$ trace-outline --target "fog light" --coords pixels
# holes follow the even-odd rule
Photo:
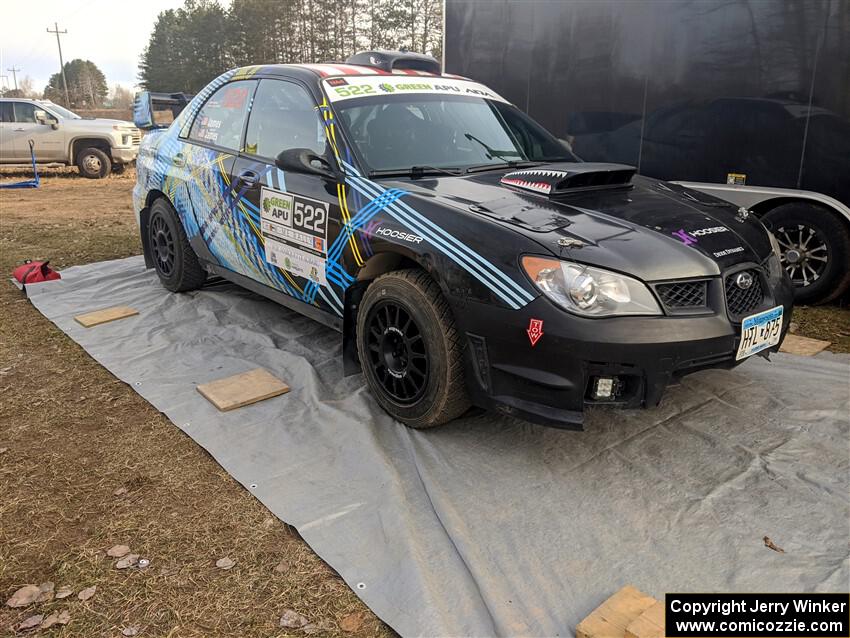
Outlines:
[[[596,377],[593,384],[592,397],[595,400],[609,400],[615,397],[619,388],[619,382],[617,377]]]

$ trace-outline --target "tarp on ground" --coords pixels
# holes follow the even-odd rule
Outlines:
[[[780,354],[770,363],[757,357],[733,371],[704,371],[671,388],[658,409],[621,411],[601,408],[590,412],[585,433],[549,429],[487,412],[428,432],[410,431],[383,413],[359,376],[342,377],[340,335],[319,324],[227,283],[184,294],[168,294],[138,257],[66,269],[62,280],[28,287],[35,306],[93,357],[171,419],[282,520],[295,526],[313,549],[334,568],[377,615],[404,636],[571,636],[580,620],[620,586],[630,583],[658,598],[671,591],[847,591],[850,576],[850,357],[825,354],[812,359]],[[226,413],[219,412],[195,390],[196,385],[260,366],[269,370],[292,386],[286,395]],[[87,329],[74,322],[73,315],[116,305],[132,305],[140,315]],[[762,537],[769,536],[785,553],[766,549]]]

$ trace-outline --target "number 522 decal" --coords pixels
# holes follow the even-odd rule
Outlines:
[[[278,240],[296,246],[309,248],[321,254],[326,252],[329,203],[263,187],[261,191],[261,199],[260,203],[263,235],[267,239]]]

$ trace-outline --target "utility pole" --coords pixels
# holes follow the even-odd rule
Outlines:
[[[54,22],[54,31],[47,28],[47,32],[55,34],[56,36],[59,53],[61,74],[63,85],[66,102],[65,106],[69,108],[71,107],[65,74],[60,39],[60,34],[67,34],[67,29],[59,31],[58,27],[58,23]]]
[[[13,76],[14,86],[15,92],[16,90],[17,92],[18,88],[16,77],[16,73],[22,70],[19,68],[15,68],[14,66],[11,68],[9,68],[6,70],[12,72]]]

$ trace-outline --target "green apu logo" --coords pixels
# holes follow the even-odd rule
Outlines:
[[[263,208],[266,213],[280,215],[281,213],[276,211],[282,210],[288,212],[291,208],[291,200],[272,196],[270,197],[266,197],[263,201]]]
[[[393,86],[388,83],[383,83],[379,85],[380,89],[385,92],[390,93],[394,92],[394,90]]]

